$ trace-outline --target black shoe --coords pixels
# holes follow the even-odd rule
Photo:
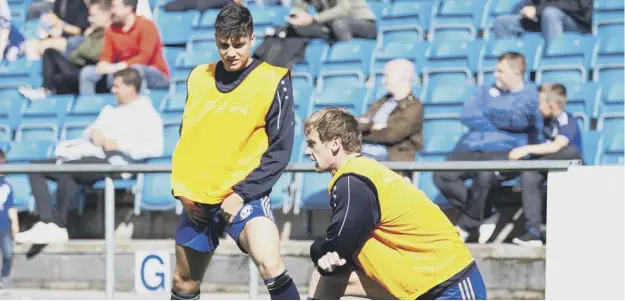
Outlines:
[[[512,242],[515,244],[523,246],[532,246],[536,247],[543,246],[543,242],[541,236],[536,232],[533,229],[520,236],[513,239]]]

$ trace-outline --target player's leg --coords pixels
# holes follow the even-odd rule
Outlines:
[[[173,279],[173,285],[171,295],[171,300],[188,300],[199,299],[200,293],[200,286],[207,267],[211,259],[213,252],[199,252],[190,248],[182,246],[177,244],[175,248],[176,254],[176,264]]]
[[[171,300],[199,299],[200,295],[200,286],[207,267],[211,259],[213,252],[217,247],[219,243],[219,235],[223,231],[224,225],[216,216],[219,209],[219,205],[201,205],[204,210],[208,223],[197,221],[194,222],[187,214],[186,210],[181,214],[177,230],[175,235],[176,247],[176,265],[173,277],[173,283],[171,295]]]
[[[248,253],[258,268],[261,275],[273,300],[299,300],[300,296],[293,280],[285,267],[280,254],[280,243],[278,230],[271,212],[269,197],[264,199],[251,202],[245,205],[234,219],[233,224],[227,229],[230,236],[237,241],[242,250]]]
[[[388,300],[396,298],[380,285],[360,271],[356,270],[346,273],[342,273],[331,276],[323,276],[314,268],[312,274],[308,293],[309,299],[330,300],[337,300],[344,296],[358,297],[363,298]]]

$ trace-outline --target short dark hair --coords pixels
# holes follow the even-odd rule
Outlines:
[[[133,12],[137,12],[138,0],[122,0],[124,5],[129,6],[131,6],[133,10]]]
[[[559,83],[548,83],[539,87],[539,92],[544,93],[546,101],[549,102],[558,104],[562,108],[566,105],[567,99],[567,94],[566,87]]]
[[[498,62],[506,60],[508,62],[512,68],[517,69],[522,74],[524,74],[526,69],[526,61],[524,55],[521,54],[517,52],[507,52],[500,56],[499,55]]]
[[[112,1],[110,0],[93,0],[91,6],[97,5],[101,10],[106,11],[110,11],[112,7]]]
[[[5,152],[1,149],[0,150],[0,164],[6,163],[7,160]]]
[[[222,8],[216,19],[215,24],[216,36],[226,38],[240,38],[246,36],[251,36],[253,32],[253,19],[249,10],[243,6],[235,3],[231,3]]]
[[[141,88],[142,80],[141,74],[135,69],[131,68],[126,68],[116,72],[113,74],[113,78],[117,78],[118,77],[122,78],[122,82],[127,85],[131,85],[134,86],[136,91],[139,92]]]

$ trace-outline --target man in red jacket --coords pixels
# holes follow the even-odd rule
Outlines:
[[[138,0],[112,0],[113,23],[105,32],[104,45],[97,65],[84,67],[80,73],[80,94],[95,94],[96,84],[106,74],[108,89],[112,84],[112,74],[128,67],[138,70],[144,80],[143,88],[156,89],[168,89],[170,76],[168,67],[163,55],[163,47],[157,27],[153,22],[143,17],[136,15],[136,11]]]

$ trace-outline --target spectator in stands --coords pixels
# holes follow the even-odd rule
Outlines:
[[[111,9],[109,0],[101,0],[91,4],[89,20],[91,26],[84,31],[85,36],[78,47],[66,58],[61,52],[56,49],[49,48],[44,51],[42,63],[43,85],[41,88],[20,87],[19,91],[23,96],[33,101],[42,99],[52,94],[78,94],[79,76],[81,68],[87,65],[92,65],[98,62],[104,41],[104,33],[111,21]]]
[[[129,67],[138,70],[142,76],[149,89],[167,89],[169,85],[169,69],[163,55],[163,45],[161,41],[160,34],[155,24],[151,21],[135,14],[137,7],[137,0],[113,0],[112,5],[113,18],[112,25],[106,30],[103,49],[97,65],[83,67],[80,73],[80,95],[96,94],[96,85],[105,75],[107,87],[112,87],[112,73]]]
[[[2,253],[2,268],[0,274],[0,291],[6,288],[9,280],[13,257],[13,238],[19,231],[18,213],[14,201],[12,188],[10,184],[5,181],[4,176],[0,173],[0,249]],[[6,155],[0,148],[0,165],[6,164]]]
[[[535,86],[523,80],[526,66],[525,58],[519,53],[506,53],[499,58],[495,72],[495,84],[491,86],[484,86],[478,89],[473,97],[465,102],[464,109],[461,115],[461,120],[468,129],[467,133],[463,135],[452,153],[447,157],[446,161],[474,161],[507,160],[510,150],[523,145],[540,143],[543,120],[538,108],[538,92]],[[457,223],[461,237],[465,239],[477,232],[480,243],[486,243],[493,233],[500,214],[487,210],[486,202],[490,188],[500,182],[494,172],[445,171],[434,173],[434,182],[444,196],[462,213]],[[468,179],[472,179],[472,185],[468,189],[463,182]]]
[[[75,36],[80,36],[89,26],[88,18],[89,14],[89,6],[90,4],[88,0],[55,0],[53,11],[42,15],[40,21],[41,22],[38,33],[40,39],[32,39],[25,42],[24,47],[24,51],[28,60],[38,60],[46,49],[53,48],[63,52],[67,49],[68,43],[68,38]]]
[[[384,68],[384,83],[388,93],[372,105],[368,112],[359,120],[363,137],[363,146],[362,151],[363,155],[371,157],[380,161],[413,161],[417,151],[421,150],[423,146],[422,128],[423,124],[423,107],[420,101],[412,94],[413,80],[415,72],[413,63],[405,59],[396,59],[389,62]]]
[[[22,44],[24,41],[24,37],[15,27],[11,22],[11,12],[7,0],[0,0],[0,64],[4,61],[10,62],[16,60],[22,50]]]
[[[312,0],[295,0],[288,21],[294,28],[295,34],[300,37],[317,38],[328,40],[333,39],[340,41],[349,41],[355,38],[372,39],[376,39],[377,35],[377,28],[375,15],[365,0],[338,0],[334,1]],[[315,16],[309,15],[308,10],[309,3],[313,5],[319,13]]]
[[[556,160],[572,160],[581,159],[581,134],[574,116],[564,110],[567,100],[566,90],[563,85],[557,83],[553,84],[545,84],[539,88],[539,107],[544,120],[543,134],[546,140],[544,143],[521,146],[514,149],[509,153],[509,160],[533,159]],[[521,181],[523,212],[526,218],[526,233],[513,239],[514,243],[521,245],[543,246],[544,234],[543,212],[544,202],[546,173],[535,171],[521,172]]]
[[[95,122],[86,128],[81,139],[60,142],[56,148],[56,158],[36,161],[32,163],[67,164],[106,164],[121,165],[140,162],[147,158],[161,156],[163,151],[163,124],[160,116],[153,106],[150,99],[139,94],[142,80],[138,70],[128,68],[115,72],[112,91],[119,105],[114,107],[108,106],[103,108]],[[67,212],[79,185],[92,185],[106,176],[102,174],[60,174],[50,173],[29,175],[32,190],[40,220],[29,230],[21,233],[16,237],[16,241],[22,243],[45,244],[55,242],[65,242],[69,239],[66,227]],[[56,207],[53,215],[51,195],[46,184],[46,178],[58,183]]]
[[[514,14],[498,16],[493,27],[493,31],[496,37],[501,38],[513,37],[518,36],[527,31],[534,32],[542,32],[544,37],[545,41],[549,42],[561,35],[566,31],[582,33],[587,33],[591,32],[593,8],[594,4],[594,0],[523,0],[513,8]]]

